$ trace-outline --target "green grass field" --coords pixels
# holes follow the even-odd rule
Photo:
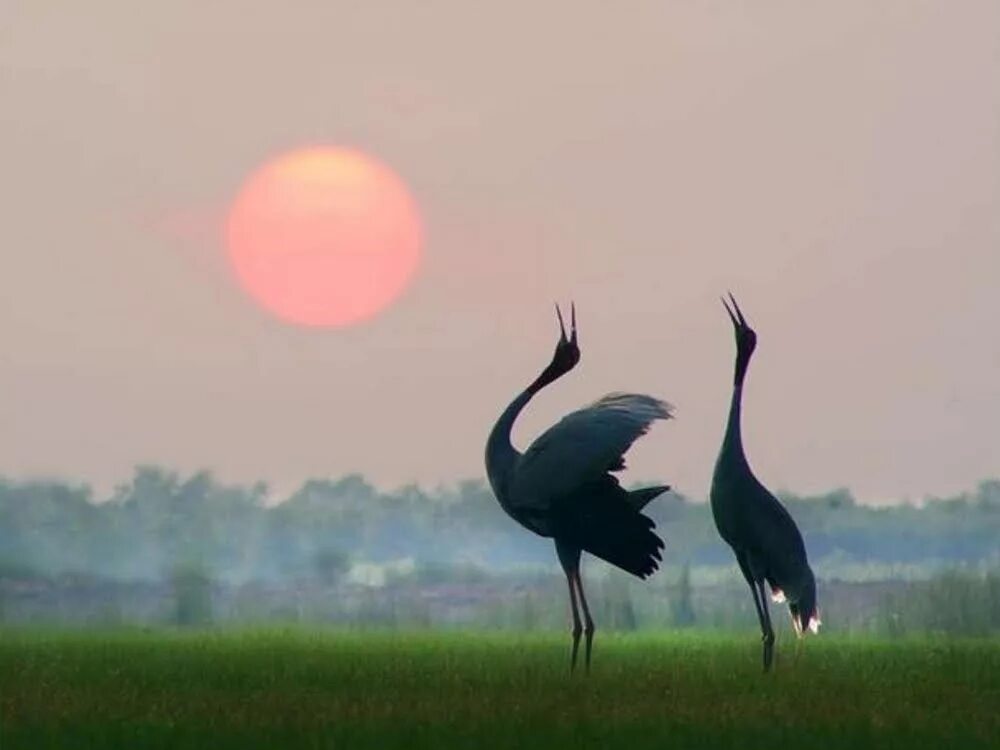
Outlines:
[[[0,632],[0,748],[333,748],[448,747],[738,748],[790,747],[831,748],[1000,747],[1000,642],[931,640],[887,642],[829,637],[811,638],[796,662],[793,643],[780,643],[776,670],[768,676],[759,671],[756,635],[657,634],[622,636],[598,632],[592,675],[567,674],[567,636],[559,634],[361,633],[286,630],[188,633],[127,631],[72,633]]]

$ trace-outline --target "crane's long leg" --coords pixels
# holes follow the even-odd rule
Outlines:
[[[581,623],[577,602],[577,591],[576,582],[579,576],[579,563],[581,551],[575,548],[569,547],[557,540],[556,545],[557,554],[567,579],[570,599],[571,613],[573,622],[572,631],[571,672],[575,671],[578,655],[580,637],[583,630]],[[588,642],[588,665],[589,663],[589,640]]]
[[[572,620],[573,620],[572,631],[571,672],[575,671],[578,655],[579,645],[582,629],[580,617],[577,604],[575,587],[573,578],[571,574],[567,574],[567,578],[570,600]]]
[[[774,636],[767,607],[766,594],[763,587],[764,583],[761,579],[759,586],[755,580],[747,560],[743,554],[737,553],[736,558],[740,568],[750,588],[762,633],[763,653],[763,668],[765,672],[769,671],[773,657],[773,650]]]
[[[767,596],[764,586],[764,580],[757,581],[757,591],[759,595],[763,617],[762,622],[764,650],[764,670],[768,671],[772,665],[773,659],[773,649],[775,637],[770,617]]]
[[[587,673],[589,673],[591,661],[593,636],[595,632],[595,626],[585,596],[579,569],[577,569],[575,577],[580,603],[583,609],[584,621],[585,647],[585,665]]]

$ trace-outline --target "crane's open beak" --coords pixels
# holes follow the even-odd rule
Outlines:
[[[732,309],[725,298],[721,298],[724,306],[735,328],[739,330],[749,327],[736,301],[731,292],[728,292],[729,298],[732,304]]]
[[[575,309],[575,303],[571,301],[571,325],[569,338],[567,336],[564,321],[559,305],[555,302],[555,307],[560,328],[560,343],[571,343],[575,345],[578,343],[576,318]]]

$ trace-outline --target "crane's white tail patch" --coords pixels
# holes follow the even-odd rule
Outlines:
[[[783,591],[779,588],[772,586],[771,591],[772,602],[780,604],[786,602],[786,597]]]
[[[822,623],[817,609],[815,614],[810,617],[807,626],[803,627],[801,616],[794,614],[791,617],[792,622],[795,633],[800,638],[804,636],[806,629],[814,634],[818,634],[819,628]]]

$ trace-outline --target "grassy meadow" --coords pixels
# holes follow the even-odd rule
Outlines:
[[[57,748],[443,748],[448,747],[739,748],[806,747],[840,748],[997,747],[1000,741],[1000,641],[931,639],[888,641],[823,636],[809,639],[799,655],[787,637],[779,646],[775,672],[765,676],[759,670],[759,644],[753,631],[738,635],[689,632],[627,635],[597,633],[593,673],[568,675],[568,635],[440,632],[346,632],[290,629],[259,631],[0,631],[0,749]]]

